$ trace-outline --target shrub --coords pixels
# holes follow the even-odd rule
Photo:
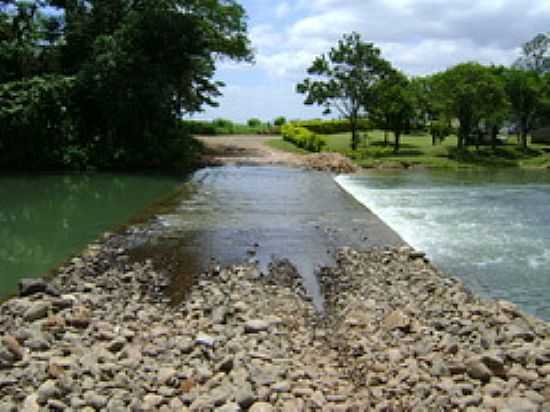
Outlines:
[[[347,120],[325,120],[315,119],[317,120],[299,121],[295,123],[298,126],[306,128],[314,133],[321,134],[331,134],[346,133],[351,132],[351,123]],[[372,128],[368,120],[364,119],[360,119],[358,123],[358,130],[368,130]]]
[[[254,118],[252,118],[247,121],[247,125],[252,128],[258,128],[262,126],[262,122],[260,119]]]
[[[284,140],[292,143],[299,147],[312,152],[320,152],[326,144],[325,140],[321,137],[314,133],[303,127],[297,126],[293,124],[285,124],[281,129],[282,134]]]
[[[284,116],[280,116],[276,118],[273,123],[275,124],[273,125],[280,127],[287,123],[287,121],[285,117]]]

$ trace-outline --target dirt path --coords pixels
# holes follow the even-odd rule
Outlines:
[[[338,153],[326,153],[303,155],[286,152],[269,147],[266,142],[279,137],[272,135],[265,136],[251,135],[235,135],[227,136],[197,137],[208,147],[207,164],[234,165],[265,165],[274,164],[308,168],[308,169],[324,171],[335,173],[353,173],[359,170],[351,160]]]
[[[301,155],[285,152],[269,147],[265,142],[278,138],[278,136],[270,135],[261,136],[255,135],[233,135],[229,136],[202,136],[197,138],[209,147],[209,158],[213,163],[232,164],[282,164],[296,166],[303,165],[305,157]]]

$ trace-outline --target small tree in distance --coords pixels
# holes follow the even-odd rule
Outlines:
[[[415,115],[414,98],[411,83],[405,75],[398,71],[394,71],[393,73],[380,81],[374,86],[371,93],[372,97],[373,107],[370,113],[371,117],[376,123],[376,119],[380,119],[380,123],[382,127],[393,132],[395,137],[394,150],[395,153],[399,152],[401,135],[407,130],[411,120]]]
[[[308,74],[315,77],[306,79],[297,85],[297,92],[306,95],[304,104],[311,105],[316,104],[325,107],[324,114],[329,114],[334,110],[350,122],[352,133],[351,147],[353,151],[357,149],[359,139],[358,128],[358,121],[361,116],[368,111],[372,100],[371,90],[376,83],[388,75],[391,71],[391,64],[382,58],[380,50],[371,43],[363,42],[359,33],[345,34],[336,47],[332,48],[328,54],[324,54],[316,58],[308,70]]]

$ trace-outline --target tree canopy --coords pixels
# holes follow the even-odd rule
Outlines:
[[[252,53],[247,35],[245,10],[233,0],[45,0],[41,1],[0,1],[0,97],[3,103],[0,109],[0,143],[6,155],[1,161],[0,166],[14,166],[24,160],[40,167],[57,167],[71,162],[71,154],[96,167],[125,167],[158,166],[180,149],[183,137],[178,130],[178,119],[184,114],[200,111],[206,105],[215,106],[223,84],[213,79],[217,62],[221,59],[252,61]],[[19,101],[24,101],[27,95],[35,97],[33,108],[60,111],[50,119],[63,119],[62,123],[29,121],[29,114],[16,110]],[[56,89],[56,104],[44,107],[41,87]],[[21,136],[29,149],[21,152]]]
[[[367,112],[372,101],[371,89],[379,80],[389,75],[392,69],[390,63],[382,58],[380,50],[371,43],[364,42],[358,33],[345,34],[337,45],[327,53],[316,58],[308,70],[309,77],[297,85],[297,91],[305,96],[305,104],[309,105],[316,104],[325,107],[325,115],[335,111],[341,116],[349,120],[352,126],[352,150],[356,150],[358,144],[357,123],[360,116]]]

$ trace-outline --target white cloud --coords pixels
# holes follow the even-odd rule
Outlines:
[[[285,1],[283,2],[278,4],[276,8],[275,9],[275,13],[276,17],[280,19],[288,16],[292,10],[290,4]]]
[[[345,32],[357,31],[363,35],[364,40],[372,42],[382,50],[383,56],[408,74],[415,75],[431,73],[465,61],[477,61],[488,64],[510,64],[518,57],[520,46],[540,32],[550,31],[550,0],[294,0],[280,0],[273,9],[274,15],[257,22],[253,19],[250,34],[256,53],[255,75],[277,86],[277,93],[270,105],[273,115],[282,114],[292,117],[290,110],[297,110],[296,102],[302,101],[294,92],[294,84],[306,76],[306,70],[316,56],[329,50]],[[240,106],[249,106],[253,100],[256,108],[265,97],[265,84],[257,85],[258,100],[253,96],[254,88],[247,83],[246,93],[227,90],[231,97],[223,101],[235,104],[239,98],[243,99]],[[293,104],[284,105],[285,98]],[[243,70],[243,78],[250,74]]]

